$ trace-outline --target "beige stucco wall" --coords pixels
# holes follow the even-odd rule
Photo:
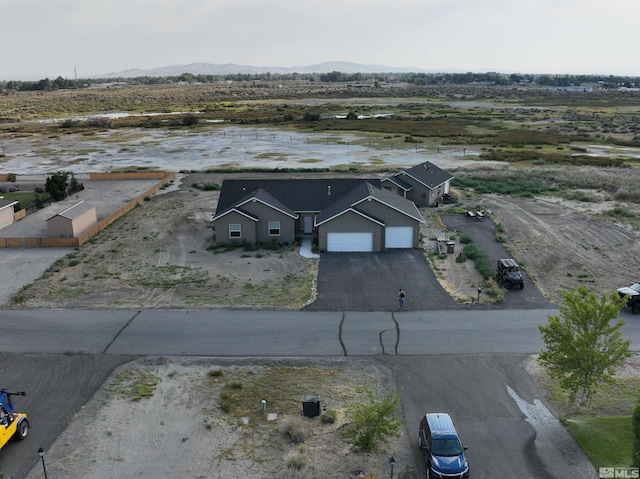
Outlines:
[[[71,219],[60,216],[55,216],[47,220],[48,236],[52,238],[69,237],[76,237],[89,229],[97,223],[97,217],[96,208],[94,207],[75,218]]]
[[[0,228],[2,228],[11,224],[14,222],[14,210],[13,206],[12,206],[1,209],[0,210]]]

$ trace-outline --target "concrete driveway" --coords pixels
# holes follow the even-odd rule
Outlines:
[[[453,309],[460,307],[440,285],[420,251],[416,249],[399,249],[376,253],[321,253],[318,276],[318,295],[316,301],[303,309],[311,311],[389,311],[398,309],[397,293],[401,287],[406,293],[405,310],[414,311]]]

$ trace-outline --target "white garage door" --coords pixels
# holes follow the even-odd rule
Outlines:
[[[371,252],[373,249],[373,233],[328,233],[327,238],[327,250],[335,252]]]
[[[387,249],[392,248],[413,248],[413,227],[387,227],[385,230],[385,246]]]

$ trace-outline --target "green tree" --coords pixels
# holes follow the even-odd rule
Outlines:
[[[580,406],[585,405],[597,390],[598,383],[614,383],[615,368],[633,354],[629,350],[631,341],[622,339],[622,328],[625,322],[621,319],[612,324],[626,303],[626,298],[622,298],[614,291],[604,294],[599,299],[595,293],[583,285],[573,290],[561,291],[563,301],[559,310],[561,314],[548,316],[548,326],[540,325],[539,329],[546,347],[540,354],[538,360],[540,364],[548,368],[551,376],[559,381],[561,388],[571,393],[571,398],[575,401],[578,391],[582,392]]]
[[[69,172],[59,171],[46,179],[45,186],[45,191],[49,193],[51,197],[54,201],[59,201],[64,199],[67,194]]]
[[[349,405],[347,409],[347,417],[351,423],[345,429],[343,434],[354,445],[360,447],[365,453],[374,450],[380,441],[388,445],[388,436],[396,435],[402,424],[398,412],[400,397],[399,392],[390,392],[382,398],[369,389],[363,389],[364,398]]]

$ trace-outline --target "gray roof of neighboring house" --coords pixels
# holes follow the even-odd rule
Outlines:
[[[3,209],[7,207],[12,206],[18,203],[18,201],[16,200],[9,200],[2,198],[0,198],[0,209]]]
[[[240,179],[224,180],[221,191],[216,212],[213,218],[241,203],[248,195],[260,188],[276,202],[272,206],[280,205],[286,207],[291,211],[296,213],[309,212],[320,212],[336,200],[366,181],[378,187],[381,181],[377,179],[315,179],[262,179],[244,180]]]
[[[94,205],[83,200],[77,203],[55,215],[49,218],[47,221],[57,216],[63,217],[69,219],[74,219],[96,207]]]
[[[393,176],[382,180],[382,184],[386,181],[388,181],[394,184],[400,188],[406,191],[408,191],[414,188],[414,186],[408,183],[397,176]]]
[[[454,177],[454,176],[431,163],[427,161],[402,172],[394,176],[402,178],[403,175],[407,175],[430,189],[435,188]]]
[[[395,193],[379,187],[375,186],[368,182],[364,182],[336,201],[318,215],[316,219],[316,225],[319,225],[335,217],[340,215],[345,211],[351,209],[361,211],[356,207],[364,201],[372,200],[377,201],[385,205],[422,223],[424,219],[413,202]]]

